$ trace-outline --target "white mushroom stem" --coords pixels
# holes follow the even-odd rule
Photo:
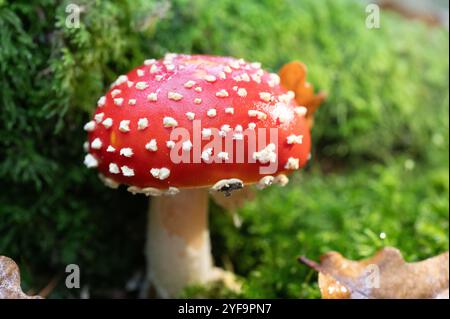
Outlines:
[[[208,227],[208,192],[204,189],[186,189],[174,196],[167,196],[153,197],[149,206],[148,233],[146,251],[149,281],[159,297],[164,298],[176,297],[181,290],[188,285],[197,283],[202,284],[212,279],[215,275],[215,269],[213,265]]]

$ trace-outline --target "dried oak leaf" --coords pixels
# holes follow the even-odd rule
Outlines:
[[[293,61],[282,66],[282,67],[279,71],[280,80],[283,87],[294,92],[295,94],[295,99],[298,104],[307,108],[306,118],[310,127],[313,127],[313,114],[325,99],[327,94],[321,92],[314,94],[314,89],[312,85],[306,81],[307,67],[301,62],[297,61]]]
[[[20,276],[19,269],[16,263],[12,259],[5,256],[0,256],[0,299],[38,299],[42,297],[38,296],[29,296],[24,293],[21,289],[20,284]]]
[[[299,261],[319,272],[319,287],[323,299],[414,299],[449,298],[449,251],[419,262],[409,263],[405,262],[399,250],[387,246],[368,259],[357,261],[347,259],[337,252],[329,252],[322,256],[319,264],[303,256],[299,257]]]

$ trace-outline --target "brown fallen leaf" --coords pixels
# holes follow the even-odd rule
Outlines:
[[[16,263],[12,259],[5,256],[0,256],[0,299],[40,299],[40,296],[29,296],[25,294],[22,290],[20,286],[20,276],[19,269]]]
[[[283,87],[294,92],[295,94],[295,99],[298,105],[305,106],[308,111],[306,115],[309,126],[312,127],[314,122],[313,117],[314,113],[326,97],[326,93],[320,92],[314,95],[314,89],[312,85],[306,81],[307,67],[301,62],[297,61],[293,61],[282,66],[282,67],[279,71],[280,80]]]
[[[405,262],[398,248],[387,247],[382,249],[373,256],[367,259],[356,261],[347,259],[337,252],[330,252],[321,256],[319,264],[303,256],[299,257],[299,261],[319,272],[319,287],[323,299],[416,299],[449,298],[449,251],[419,262],[409,263]]]

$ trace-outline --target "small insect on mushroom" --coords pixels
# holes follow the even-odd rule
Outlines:
[[[217,182],[213,185],[211,189],[215,191],[219,191],[224,193],[226,197],[227,196],[230,196],[232,191],[236,190],[241,189],[245,186],[242,180],[235,178],[231,178],[233,179],[227,179],[221,180]]]

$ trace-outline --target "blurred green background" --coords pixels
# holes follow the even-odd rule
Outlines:
[[[236,272],[243,280],[242,297],[311,298],[320,297],[314,272],[297,263],[296,256],[305,255],[313,259],[330,250],[336,250],[351,258],[365,258],[386,244],[398,247],[408,261],[420,260],[448,249],[449,201],[449,62],[449,35],[446,29],[407,19],[393,12],[381,11],[381,29],[367,29],[365,5],[357,1],[231,0],[159,1],[137,0],[101,1],[70,1],[82,7],[80,28],[68,28],[65,24],[67,2],[51,0],[32,1],[0,0],[0,253],[16,260],[21,269],[24,291],[36,293],[48,285],[49,297],[135,297],[138,293],[129,280],[143,272],[145,263],[143,255],[147,198],[105,188],[94,173],[84,168],[82,145],[86,137],[82,127],[94,109],[97,100],[117,76],[142,63],[145,58],[160,57],[167,52],[229,55],[262,62],[265,68],[275,72],[284,63],[298,59],[308,64],[308,80],[319,90],[327,92],[329,97],[317,113],[314,135],[313,161],[305,171],[296,174],[286,188],[273,187],[258,193],[256,198],[238,211],[243,224],[239,229],[234,226],[230,215],[211,202],[211,233],[216,264]],[[64,285],[64,268],[69,263],[80,264],[83,290],[68,290]],[[205,296],[216,297],[237,296],[219,287],[191,287],[182,294],[192,297]]]

